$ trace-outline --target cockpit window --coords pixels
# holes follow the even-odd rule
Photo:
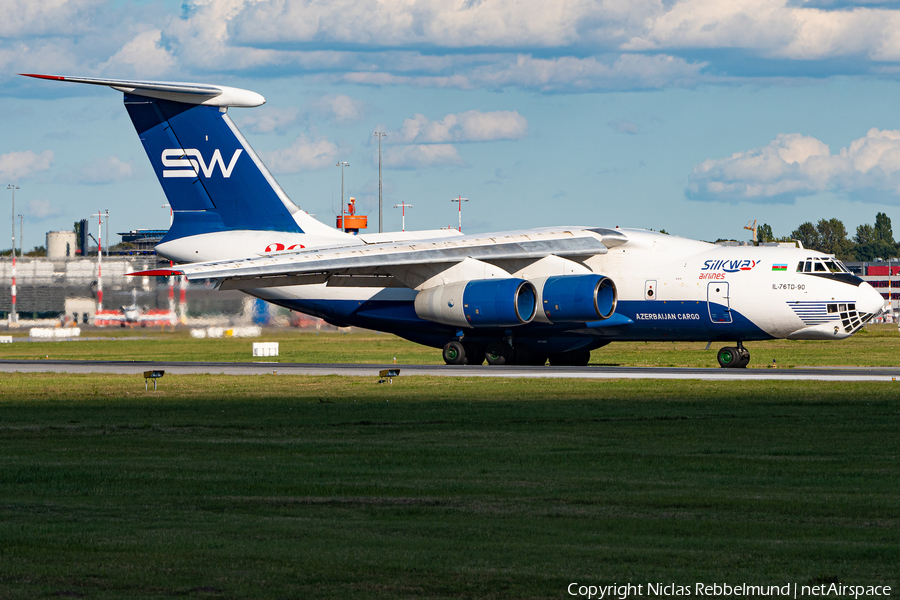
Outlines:
[[[831,258],[824,259],[817,257],[808,257],[805,261],[799,262],[797,268],[797,272],[810,273],[836,273],[834,274],[851,273],[839,260]]]

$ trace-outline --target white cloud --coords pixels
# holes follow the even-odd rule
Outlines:
[[[156,29],[142,32],[129,41],[116,53],[99,67],[102,72],[117,74],[121,77],[123,72],[132,73],[142,78],[155,77],[167,72],[175,65],[175,58],[165,49],[160,47],[161,31]]]
[[[471,64],[471,57],[460,57],[460,64],[453,65],[456,56],[451,59],[450,65],[464,73],[448,75],[398,75],[393,73],[352,71],[341,76],[348,83],[376,85],[409,85],[419,87],[457,88],[461,89],[518,87],[542,92],[644,89],[659,89],[667,87],[691,87],[703,82],[714,82],[721,79],[702,74],[707,62],[690,62],[677,57],[661,54],[655,55],[625,54],[608,57],[579,57],[536,58],[526,54],[491,56],[487,64]]]
[[[715,0],[681,0],[650,18],[640,32],[621,47],[625,50],[651,50],[687,48],[737,48],[750,50],[763,57],[799,60],[838,58],[856,55],[879,61],[900,59],[900,13],[891,9],[860,7],[849,10],[824,10],[816,6],[799,6],[785,0],[737,0],[725,3]]]
[[[237,71],[262,66],[280,66],[285,60],[284,53],[272,50],[232,44],[229,30],[247,6],[252,7],[256,0],[189,0],[185,4],[186,14],[185,18],[168,18],[162,33],[164,39],[177,55],[182,68],[202,70],[218,70]]]
[[[765,78],[758,73],[795,77],[798,69],[790,62],[816,60],[815,75],[866,73],[892,79],[898,77],[895,62],[900,61],[900,11],[882,0],[732,0],[635,0],[627,3],[620,0],[464,0],[337,0],[330,2],[275,0],[186,0],[180,16],[169,14],[171,3],[115,3],[108,0],[8,0],[0,4],[0,66],[0,71],[51,70],[87,75],[123,75],[153,77],[171,73],[185,79],[238,74],[317,74],[323,79],[357,84],[420,86],[444,88],[521,88],[539,92],[656,89]],[[334,96],[322,107],[337,123],[357,121],[365,110],[348,96]]]
[[[115,182],[133,177],[133,165],[129,162],[125,162],[114,156],[98,159],[83,168],[77,178],[80,183],[99,184]]]
[[[28,177],[37,172],[49,169],[54,159],[54,155],[52,151],[48,150],[38,153],[30,151],[16,151],[0,155],[0,180],[5,181],[14,181]]]
[[[61,208],[55,205],[46,199],[36,199],[28,202],[25,213],[29,221],[40,221],[57,217],[64,214]]]
[[[384,55],[361,61],[366,68],[344,68],[347,81],[461,87],[500,85],[535,87],[542,90],[623,88],[628,86],[651,87],[702,83],[693,72],[690,80],[672,76],[672,65],[660,72],[646,73],[648,59],[660,58],[680,61],[689,72],[706,66],[677,57],[677,53],[708,49],[734,49],[744,51],[749,59],[825,60],[857,57],[864,62],[891,62],[900,59],[900,14],[889,3],[865,2],[856,7],[852,1],[800,3],[789,0],[676,0],[668,3],[649,0],[630,2],[575,0],[544,2],[521,0],[496,0],[489,2],[446,2],[442,0],[343,0],[327,3],[273,1],[251,2],[234,14],[231,30],[238,43],[267,49],[281,44],[283,59],[290,61],[291,49],[313,44],[333,48],[365,46],[370,52],[388,48],[445,50],[444,58],[458,61],[443,74],[411,74]],[[481,72],[454,51],[466,48],[498,49],[497,57]],[[550,50],[546,63],[504,68],[511,53],[532,56],[532,49]],[[741,72],[741,62],[725,57],[727,71]],[[834,63],[835,72],[842,72],[848,65]],[[614,62],[598,58],[607,55],[618,55]],[[583,58],[585,48],[594,57]]]
[[[587,0],[557,0],[553,2],[530,2],[519,0],[493,0],[489,2],[447,2],[443,0],[337,0],[326,3],[302,1],[272,0],[250,3],[235,26],[235,35],[243,44],[330,41],[354,44],[397,46],[424,44],[431,46],[454,47],[500,46],[518,47],[527,39],[530,45],[543,47],[565,45],[575,42],[584,34],[615,37],[615,30],[627,22],[642,18],[653,2],[632,2],[626,11],[615,2],[594,2]]]
[[[536,59],[529,55],[519,55],[513,64],[497,69],[491,67],[476,69],[475,76],[482,85],[490,84],[494,87],[514,86],[536,89],[541,91],[615,89],[678,87],[695,85],[704,79],[700,74],[706,63],[690,63],[678,57],[663,55],[622,54],[613,60],[605,61],[597,57],[580,58],[572,57],[563,57],[552,59]]]
[[[310,113],[317,117],[330,120],[338,124],[343,124],[352,123],[361,120],[367,112],[367,106],[365,102],[350,97],[345,95],[325,95],[309,104],[309,109]]]
[[[42,0],[38,1],[28,0],[4,0],[0,5],[0,38],[13,38],[43,34],[68,34],[84,32],[87,25],[83,17],[94,13],[91,9],[96,8],[103,4],[103,0]]]
[[[465,164],[455,146],[450,143],[481,142],[522,139],[528,133],[528,121],[516,111],[501,111],[485,112],[472,110],[457,114],[449,114],[435,122],[420,114],[405,120],[398,131],[388,131],[383,143],[388,146],[383,153],[383,165],[388,168],[412,168],[433,167]]]
[[[274,131],[281,130],[293,124],[297,120],[299,111],[295,108],[280,109],[264,106],[249,114],[242,114],[234,119],[240,123],[241,129],[245,128],[258,133],[268,133]]]
[[[25,85],[29,84],[38,89],[42,87],[21,77],[17,77],[14,73],[44,73],[48,66],[52,64],[52,70],[57,73],[93,73],[93,69],[85,65],[85,61],[76,56],[79,52],[76,45],[69,40],[52,39],[48,41],[42,40],[36,40],[28,43],[20,42],[0,44],[0,79],[14,84]]]
[[[389,132],[385,139],[386,143],[425,144],[456,142],[478,142],[522,139],[528,133],[528,121],[516,111],[504,111],[482,112],[475,109],[457,114],[449,114],[439,121],[433,121],[420,114],[416,114],[413,118],[405,120],[399,131]]]
[[[323,73],[350,83],[461,88],[521,87],[540,91],[651,88],[669,85],[697,85],[704,65],[661,53],[657,56],[623,54],[615,47],[642,32],[641,23],[660,12],[652,0],[635,1],[624,8],[617,3],[574,0],[546,3],[511,0],[459,4],[433,0],[363,0],[359,3],[342,0],[332,3],[290,2],[279,0],[195,0],[187,2],[181,19],[143,9],[137,21],[122,8],[90,11],[91,19],[76,11],[70,16],[71,30],[86,31],[92,42],[90,46],[65,33],[23,43],[17,48],[0,41],[0,65],[41,69],[50,64],[86,75],[122,75],[154,77],[169,73],[198,73],[190,77],[206,77],[208,72],[247,73],[263,67],[274,73]],[[364,117],[365,105],[347,96],[332,96],[313,107],[340,124]],[[531,48],[551,49],[549,58],[533,59]],[[488,53],[459,52],[471,48],[491,48]],[[79,0],[82,4],[103,6],[101,0]],[[72,5],[64,0],[49,0],[60,7]],[[22,0],[11,0],[22,9],[28,8]],[[585,49],[594,54],[584,59]]]
[[[855,140],[847,147],[833,155],[826,144],[815,138],[798,134],[780,134],[769,144],[760,148],[736,153],[726,159],[709,159],[694,168],[689,180],[687,196],[696,200],[792,202],[794,198],[826,191],[851,194],[860,199],[867,193],[874,193],[880,201],[900,204],[900,130],[880,130],[873,128],[862,138]]]
[[[409,169],[453,165],[462,165],[463,161],[455,147],[449,144],[419,144],[417,145],[398,146],[386,148],[383,154],[383,165],[387,168],[405,168]]]
[[[332,166],[336,163],[339,150],[338,145],[321,136],[310,140],[306,135],[301,134],[290,147],[262,154],[265,163],[274,173],[291,173],[306,170],[319,169]]]

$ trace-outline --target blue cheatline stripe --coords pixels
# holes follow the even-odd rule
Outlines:
[[[732,308],[732,323],[714,323],[710,321],[706,302],[620,301],[613,321],[608,328],[596,325],[603,322],[558,324],[551,325],[536,323],[509,328],[515,338],[528,339],[576,336],[615,341],[710,341],[764,340],[773,338]],[[458,328],[423,320],[416,315],[412,301],[302,300],[284,300],[280,305],[309,314],[321,317],[334,324],[360,327],[393,333],[420,343],[438,347],[455,337]],[[505,329],[478,329],[465,329],[466,336],[476,337],[480,335],[503,337]]]
[[[836,302],[814,301],[792,301],[787,303],[796,315],[807,325],[816,325],[826,323],[832,321],[839,320],[839,316],[833,313],[829,315],[827,311],[827,304]]]

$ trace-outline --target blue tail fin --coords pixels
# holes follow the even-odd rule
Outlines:
[[[287,197],[227,115],[226,108],[179,102],[125,93],[124,103],[173,210],[174,220],[164,242],[190,235],[229,230],[265,230],[303,233],[293,216],[298,209]]]

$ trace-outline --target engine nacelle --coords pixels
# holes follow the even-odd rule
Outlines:
[[[511,327],[529,323],[534,317],[537,310],[537,297],[535,287],[529,280],[511,279],[491,279],[454,282],[419,292],[415,299],[415,311],[420,318],[452,326],[469,328],[482,327]]]
[[[589,322],[608,319],[614,314],[617,302],[617,289],[611,278],[595,274],[554,276],[533,280],[538,293],[539,310],[534,320],[546,323]]]

